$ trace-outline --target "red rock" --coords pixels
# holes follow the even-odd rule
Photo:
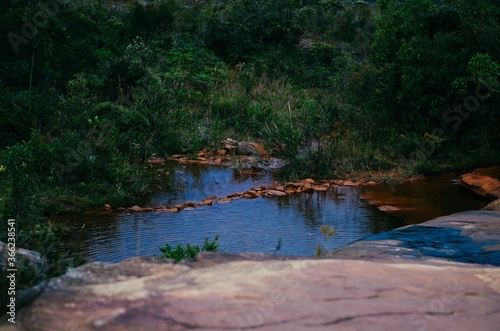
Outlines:
[[[458,184],[469,189],[475,193],[479,195],[487,198],[493,200],[500,198],[500,181],[497,179],[488,176],[471,173],[465,174],[460,177]]]
[[[214,160],[214,163],[222,163],[222,159],[220,158],[218,158]]]
[[[212,200],[206,199],[202,201],[203,205],[210,205],[210,206],[212,205],[214,201]]]
[[[315,186],[312,188],[316,191],[327,191],[328,189],[327,187],[323,186]]]
[[[199,162],[200,161],[204,161],[202,162],[207,161],[207,158],[205,157],[198,157]]]
[[[365,185],[372,186],[372,185],[376,185],[377,183],[374,181],[369,181],[365,183]]]
[[[355,182],[349,181],[344,181],[343,184],[343,186],[357,186]]]
[[[165,158],[157,157],[152,157],[149,161],[148,159],[148,163],[158,165],[162,165],[166,163],[166,159]]]
[[[285,193],[289,195],[291,195],[295,193],[296,193],[296,191],[291,189],[287,189],[286,191],[285,189]]]
[[[227,198],[232,198],[237,197],[241,195],[241,193],[234,192],[236,193],[229,194],[228,193]]]
[[[222,204],[227,203],[231,203],[232,201],[232,199],[228,198],[221,198],[217,200],[217,202]]]
[[[129,208],[128,207],[128,211],[133,212],[142,212],[142,208],[136,205],[134,206],[133,206]]]
[[[182,210],[187,211],[191,211],[196,209],[192,207],[191,207],[187,207]]]
[[[142,212],[152,212],[153,210],[153,208],[149,207],[144,207],[146,208],[142,208]]]
[[[104,204],[104,207],[107,209],[111,209],[111,205],[107,204]]]
[[[166,206],[157,206],[153,207],[155,209],[153,210],[160,211],[164,211],[166,210]]]
[[[309,178],[305,179],[304,178],[303,182],[310,183],[310,184],[314,184],[315,182],[313,179]]]
[[[179,209],[174,207],[175,208],[167,208],[166,211],[172,213],[178,213],[179,211]]]

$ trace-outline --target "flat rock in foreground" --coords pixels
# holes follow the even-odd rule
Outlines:
[[[134,258],[117,264],[92,263],[69,272],[64,276],[51,281],[47,290],[18,316],[17,323],[3,328],[10,330],[109,330],[311,330],[497,330],[500,323],[500,269],[462,264],[439,266],[400,263],[394,264],[347,260],[292,260],[236,261],[199,268],[159,262],[149,258]]]

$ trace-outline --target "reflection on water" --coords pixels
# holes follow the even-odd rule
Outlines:
[[[350,243],[368,235],[392,229],[404,225],[398,219],[382,212],[360,199],[357,188],[340,187],[326,192],[318,192],[271,199],[236,200],[229,204],[216,204],[174,214],[163,212],[112,215],[74,215],[57,217],[61,221],[65,221],[76,230],[85,225],[79,239],[88,256],[89,261],[102,261],[117,262],[133,256],[153,256],[159,254],[159,247],[168,242],[172,244],[183,243],[202,244],[205,237],[212,239],[219,234],[220,250],[226,252],[258,252],[273,253],[280,237],[282,238],[281,250],[276,254],[297,255],[313,255],[319,243],[328,251]],[[164,193],[153,196],[151,201],[153,205],[174,204],[186,201],[199,201],[203,198],[211,195],[224,196],[230,193],[244,191],[268,181],[269,177],[255,178],[234,176],[232,170],[224,167],[185,167],[177,165],[170,170],[182,190],[175,194]],[[340,230],[330,240],[326,241],[318,228],[322,225],[328,225]]]
[[[231,193],[240,192],[248,190],[252,187],[256,187],[269,182],[272,178],[267,175],[253,176],[245,175],[241,175],[226,167],[220,166],[210,166],[182,165],[172,162],[167,165],[166,171],[168,171],[177,191],[176,193],[159,193],[153,196],[150,200],[150,205],[173,205],[185,202],[198,202],[209,196],[215,195],[218,197],[224,197]]]
[[[412,181],[396,185],[385,185],[367,186],[362,189],[362,197],[378,206],[387,206],[394,207],[398,210],[388,210],[388,212],[402,220],[408,224],[417,224],[438,217],[468,210],[477,210],[482,208],[489,202],[466,189],[457,185],[457,181],[458,175],[449,174],[439,176],[427,177]]]

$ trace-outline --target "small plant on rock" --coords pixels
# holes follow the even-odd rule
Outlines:
[[[167,243],[164,247],[160,247],[160,251],[164,254],[160,257],[162,258],[173,259],[177,262],[187,259],[193,259],[201,251],[218,251],[219,245],[217,241],[220,235],[216,235],[213,241],[209,241],[208,238],[205,238],[204,244],[201,248],[197,245],[192,245],[188,244],[184,247],[183,245],[179,244],[174,249],[171,245]]]

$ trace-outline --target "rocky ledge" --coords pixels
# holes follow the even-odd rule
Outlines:
[[[21,312],[15,325],[4,326],[3,330],[211,330],[464,330],[497,330],[500,320],[500,269],[459,264],[444,266],[399,263],[395,264],[348,260],[300,260],[236,261],[199,268],[176,264],[162,263],[149,258],[134,258],[117,264],[92,263],[69,272],[64,276],[52,281],[46,291],[32,304]]]
[[[463,212],[441,217],[416,225],[410,225],[390,231],[368,236],[358,241],[327,254],[329,258],[347,259],[378,260],[387,261],[392,260],[423,261],[436,263],[449,261],[500,266],[500,210],[496,210],[500,205],[496,201],[487,206],[484,210]]]
[[[487,265],[458,263],[451,252],[459,250],[459,246],[471,244],[475,255],[486,257],[490,263],[498,258],[500,227],[500,211],[477,211],[456,214],[436,219],[421,225],[427,229],[421,242],[413,241],[413,253],[395,241],[407,243],[412,240],[383,238],[384,244],[371,240],[371,246],[377,253],[373,261],[346,259],[311,259],[249,254],[236,255],[219,253],[198,255],[195,263],[176,264],[151,258],[134,258],[115,264],[94,262],[69,271],[63,276],[50,281],[42,294],[18,314],[16,324],[5,324],[0,330],[73,330],[247,330],[493,330],[497,330],[500,323],[500,268]],[[452,247],[445,246],[450,237],[439,237],[444,228],[452,230],[471,240]],[[386,247],[385,251],[377,250],[378,245]],[[343,249],[348,253],[355,244]],[[403,233],[412,227],[397,230]],[[427,257],[419,260],[416,255]],[[350,257],[360,258],[359,254]]]

